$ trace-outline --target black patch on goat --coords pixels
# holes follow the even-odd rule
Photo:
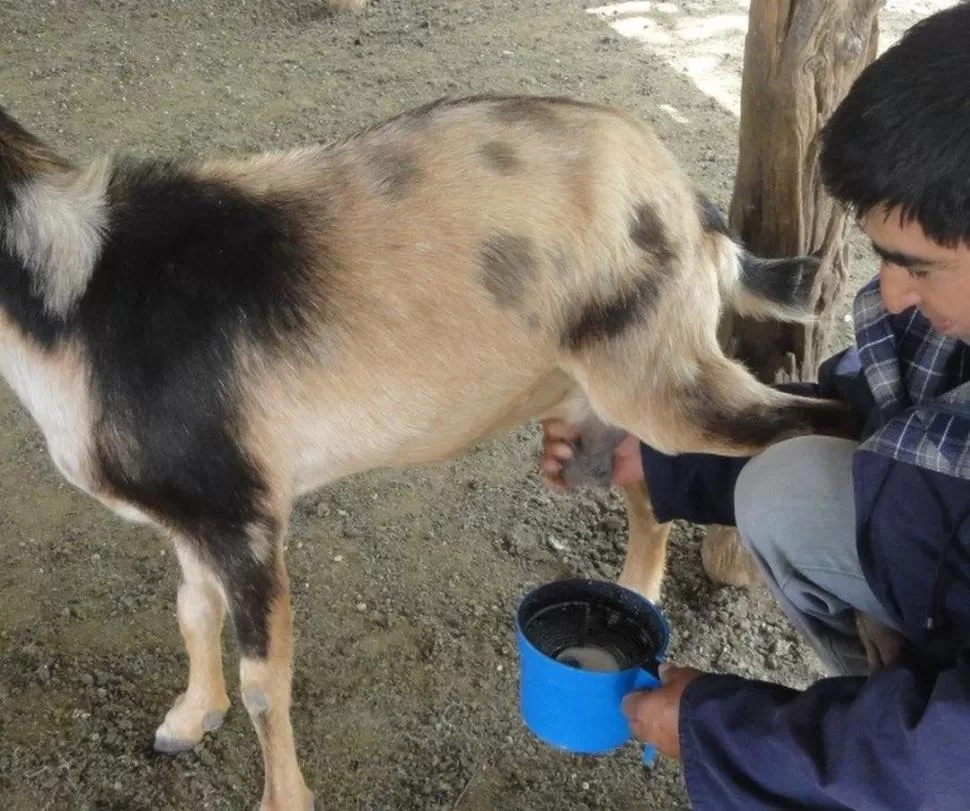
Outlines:
[[[514,174],[521,167],[521,162],[513,147],[500,141],[494,140],[486,142],[477,150],[488,168],[502,175]]]
[[[698,390],[693,398],[695,417],[700,427],[708,435],[738,446],[755,446],[769,443],[777,439],[793,434],[806,427],[804,409],[792,406],[785,407],[753,406],[737,410],[727,407],[724,403],[712,400],[704,391]]]
[[[526,237],[503,231],[494,233],[483,242],[479,252],[482,269],[483,284],[499,307],[504,309],[518,306],[522,300],[528,284],[534,277],[537,271],[537,260],[532,240]]]
[[[646,203],[641,203],[634,209],[629,228],[629,236],[638,248],[651,254],[657,263],[664,266],[669,262],[673,255],[666,229],[662,221],[653,206]]]
[[[420,178],[421,171],[417,158],[408,151],[389,147],[384,147],[375,151],[372,157],[372,166],[378,191],[389,199],[397,201],[405,198],[409,195]]]
[[[737,446],[753,446],[766,445],[786,437],[804,434],[813,434],[846,438],[858,438],[861,425],[857,416],[845,405],[835,401],[819,400],[817,404],[807,403],[774,406],[765,404],[736,410],[713,398],[706,388],[699,387],[687,401],[694,403],[694,412],[697,422],[708,435]]]
[[[69,324],[63,317],[52,315],[46,310],[43,298],[36,293],[33,276],[24,264],[5,243],[0,230],[0,308],[30,340],[34,341],[41,349],[50,350],[62,339],[68,330]],[[7,215],[0,190],[0,228]]]
[[[634,323],[643,319],[655,306],[660,294],[660,286],[657,278],[652,275],[644,275],[637,280],[635,285],[627,290],[619,291],[609,299],[590,302],[569,322],[560,340],[561,346],[575,351],[587,345],[614,337],[619,335]]]
[[[542,98],[511,96],[507,97],[495,97],[495,104],[492,111],[494,118],[504,124],[525,124],[541,129],[554,129],[562,126],[562,119],[555,108],[555,100]],[[484,96],[485,101],[490,97]]]
[[[661,294],[662,279],[673,257],[673,252],[666,229],[654,208],[645,202],[634,209],[629,226],[629,237],[648,259],[641,268],[639,276],[630,287],[617,290],[611,297],[598,299],[588,303],[568,324],[561,338],[561,345],[572,350],[577,350],[588,344],[618,336],[629,326],[643,318],[654,309]]]
[[[698,211],[703,231],[719,233],[734,238],[728,222],[720,209],[704,194],[698,191],[694,194],[698,205]]]
[[[266,656],[268,640],[267,617],[277,587],[271,559],[265,565],[252,554],[251,536],[279,531],[273,517],[265,514],[266,484],[240,444],[239,396],[234,373],[234,349],[245,333],[270,350],[297,339],[304,328],[310,268],[298,210],[289,201],[255,199],[228,185],[192,178],[169,163],[127,163],[118,167],[108,188],[110,226],[102,256],[71,320],[91,359],[93,396],[100,409],[95,427],[96,451],[105,486],[171,524],[174,530],[200,544],[200,553],[216,567],[225,585],[241,649],[247,655]]]

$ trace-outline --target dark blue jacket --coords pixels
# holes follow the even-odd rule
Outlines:
[[[695,680],[685,692],[680,714],[680,738],[688,791],[695,811],[759,811],[763,809],[875,809],[970,810],[970,479],[970,414],[968,346],[950,341],[936,371],[936,395],[916,404],[897,392],[895,405],[877,402],[872,388],[895,360],[852,348],[823,364],[814,393],[848,400],[867,422],[853,465],[857,549],[869,587],[909,638],[909,647],[901,662],[868,678],[847,677],[825,678],[803,691],[733,676],[710,674]],[[734,525],[733,484],[745,461],[705,455],[664,456],[644,446],[642,452],[647,480],[659,521],[680,518],[703,524]],[[912,337],[920,316],[910,312],[895,318],[884,314],[881,329],[891,331],[900,367],[926,364],[925,332]],[[894,445],[911,447],[908,454],[888,449]],[[860,307],[857,300],[857,337],[859,341]]]

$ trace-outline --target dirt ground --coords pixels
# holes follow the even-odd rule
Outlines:
[[[0,103],[74,158],[90,157],[109,147],[142,154],[227,154],[329,139],[438,96],[490,91],[568,94],[627,107],[652,121],[703,188],[721,205],[728,203],[736,157],[737,101],[747,2],[737,0],[622,3],[597,10],[581,0],[376,0],[364,15],[331,17],[312,1],[185,0],[38,2],[0,0]],[[530,586],[575,572],[613,579],[621,561],[626,522],[620,498],[611,494],[551,495],[536,478],[537,429],[530,425],[446,465],[349,479],[298,503],[288,546],[298,635],[293,720],[304,773],[323,807],[331,809],[679,809],[689,807],[679,766],[666,762],[647,772],[634,745],[594,760],[564,756],[533,742],[518,720],[512,615],[517,600]],[[192,752],[172,758],[151,751],[153,731],[184,684],[186,664],[174,614],[177,573],[172,555],[152,532],[127,525],[60,481],[47,458],[42,438],[4,387],[0,396],[0,809],[249,809],[258,802],[263,777],[256,738],[237,698],[223,728]],[[676,526],[663,604],[673,628],[671,655],[677,661],[801,686],[820,676],[817,662],[761,588],[750,591],[710,585],[700,570],[698,527]],[[951,2],[889,2],[883,16],[884,44],[922,16]],[[857,282],[874,269],[855,240],[853,258]],[[234,689],[236,653],[227,635],[227,672]]]

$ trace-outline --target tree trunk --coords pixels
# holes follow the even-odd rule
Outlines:
[[[848,285],[848,264],[845,240],[848,216],[823,190],[818,163],[820,127],[839,104],[862,69],[876,56],[878,41],[878,13],[886,0],[751,0],[742,79],[739,159],[729,220],[750,250],[766,257],[812,254],[822,260],[815,289],[817,321],[809,326],[726,317],[719,334],[727,352],[745,363],[758,378],[767,383],[815,379],[818,365],[827,352],[836,309]],[[755,576],[735,531],[712,526],[705,539],[702,559],[708,576],[716,582],[740,585],[753,582]]]
[[[878,39],[878,12],[886,0],[751,0],[743,70],[738,167],[729,218],[749,249],[766,257],[813,254],[823,261],[816,285],[818,322],[807,326],[727,318],[720,334],[729,353],[745,362],[765,382],[814,379],[832,331],[834,312],[849,282],[844,240],[848,217],[823,190],[818,163],[818,132],[860,72],[875,56]]]

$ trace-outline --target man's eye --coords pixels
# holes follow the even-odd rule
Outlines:
[[[929,275],[929,271],[923,269],[911,268],[907,268],[907,271],[912,278],[919,279],[924,279]]]

